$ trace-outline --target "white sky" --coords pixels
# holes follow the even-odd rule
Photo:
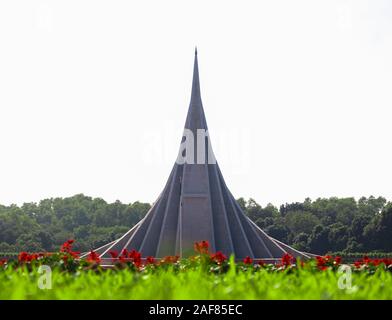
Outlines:
[[[194,45],[198,46],[202,96],[214,150],[227,184],[236,197],[252,197],[262,204],[301,201],[306,197],[355,196],[382,195],[392,200],[392,139],[392,1],[386,1],[152,1],[0,1],[0,203],[5,204],[38,201],[46,197],[68,196],[78,193],[126,202],[141,201],[153,202],[162,190],[176,158],[190,97]]]

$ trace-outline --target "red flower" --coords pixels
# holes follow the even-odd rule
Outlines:
[[[149,255],[146,259],[146,263],[147,265],[150,264],[155,264],[155,260],[154,257],[150,256]]]
[[[258,263],[259,266],[263,267],[265,264],[266,263],[262,260],[259,260]]]
[[[113,259],[119,258],[118,257],[118,251],[114,250],[113,251],[109,251],[109,253]]]
[[[366,265],[367,264],[372,260],[367,256],[366,255],[363,257],[363,261]]]
[[[0,262],[0,267],[5,266],[3,265],[7,264],[7,259],[1,259]]]
[[[37,259],[39,257],[37,256],[39,255],[35,254],[30,255],[29,253],[25,252],[21,252],[18,256],[18,261],[24,263],[28,263],[32,261]]]
[[[211,260],[217,263],[217,264],[221,264],[228,258],[220,251],[216,252],[215,254],[211,254],[210,256]]]
[[[30,255],[26,252],[20,252],[18,256],[18,261],[21,262],[25,262],[27,261],[27,257]]]
[[[33,253],[33,255],[32,253],[30,257],[31,261],[36,260],[40,257],[39,256],[37,253]]]
[[[362,265],[362,260],[357,260],[359,261],[355,261],[354,264],[354,265],[356,268],[360,268]]]
[[[97,253],[93,251],[90,251],[89,255],[88,253],[87,261],[91,263],[97,263],[97,264],[101,262],[101,259]]]
[[[392,265],[392,259],[384,258],[383,260],[382,258],[382,263],[386,264],[384,265],[388,267],[388,266]]]
[[[282,257],[282,264],[285,266],[289,266],[293,263],[295,262],[295,258],[291,255],[289,253],[285,253]]]
[[[327,260],[324,257],[318,256],[316,257],[317,263],[317,267],[321,270],[325,270],[327,269],[326,262],[327,264]]]
[[[72,248],[74,241],[75,240],[71,239],[63,243],[60,249],[60,252],[62,252],[70,254],[72,258],[76,259],[80,257],[79,256],[80,252],[76,251],[73,251]]]
[[[74,240],[70,239],[72,240],[68,240],[62,244],[60,251],[63,252],[68,252],[72,250],[72,245],[73,247]]]
[[[390,267],[388,266],[392,265],[392,259],[385,258],[381,259],[372,259],[367,256],[364,256],[363,259],[360,259],[354,262],[354,266],[357,268],[359,268],[362,266],[372,266],[377,267],[383,264],[387,267]]]
[[[243,261],[244,264],[252,264],[253,263],[253,259],[248,256],[244,258]]]
[[[375,266],[377,266],[381,264],[382,262],[382,260],[378,259],[374,259],[371,261],[371,265],[372,264]]]
[[[123,255],[122,254],[119,258],[119,262],[122,263],[123,263],[127,262],[127,258]]]
[[[133,259],[134,257],[138,255],[138,252],[137,251],[133,249],[133,251],[132,249],[129,253],[128,251],[128,257]]]
[[[129,257],[132,261],[134,265],[138,268],[141,266],[142,262],[141,257],[141,253],[135,250],[132,250],[128,255]]]
[[[128,251],[125,247],[122,251],[120,256],[118,256],[118,252],[116,251],[111,251],[109,252],[113,259],[114,259],[118,258],[119,263],[125,263],[132,262],[134,266],[138,267],[137,268],[141,267],[142,264],[141,253],[135,250]]]
[[[194,245],[194,249],[197,253],[202,254],[208,254],[209,246],[209,242],[204,240],[200,242],[195,242]]]
[[[81,251],[72,251],[68,253],[72,255],[71,256],[75,259],[79,258],[80,252]]]
[[[128,252],[126,248],[125,248],[121,251],[121,255],[120,256],[116,256],[118,257],[118,261],[121,263],[126,263],[128,260]],[[118,251],[112,251],[108,252],[110,253],[113,259],[117,258],[115,256],[115,255],[117,252]]]
[[[160,263],[165,264],[172,264],[177,263],[178,259],[179,261],[179,256],[165,256],[160,262]]]
[[[340,265],[342,261],[342,258],[340,256],[336,256],[334,259],[334,265]]]
[[[329,255],[323,257],[321,256],[316,256],[317,266],[320,270],[325,270],[329,268],[327,267],[333,267],[338,266],[341,264],[342,260],[342,258],[338,256],[334,257],[333,257]]]

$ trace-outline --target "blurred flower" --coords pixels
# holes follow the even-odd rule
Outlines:
[[[155,260],[154,257],[150,256],[149,255],[146,259],[146,263],[147,265],[150,264],[155,264]]]
[[[211,254],[210,256],[211,260],[219,264],[222,264],[226,259],[227,261],[227,257],[220,251],[216,252],[215,254]]]
[[[253,259],[248,256],[243,259],[243,263],[248,264],[252,264],[253,263]]]
[[[87,261],[91,263],[97,263],[97,264],[101,262],[101,258],[99,257],[99,253],[98,255],[95,251],[90,251],[90,252],[87,257]]]
[[[209,242],[204,240],[203,241],[197,242],[194,243],[194,249],[197,253],[202,254],[208,254],[209,246]]]
[[[281,261],[282,259],[282,264],[285,266],[289,266],[293,263],[295,262],[295,258],[291,255],[288,253],[286,253],[282,256]]]

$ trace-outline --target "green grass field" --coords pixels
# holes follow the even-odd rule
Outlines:
[[[367,272],[352,272],[352,289],[339,289],[338,280],[341,275],[335,270],[316,271],[309,268],[298,268],[282,271],[271,272],[266,269],[239,271],[232,267],[226,273],[220,274],[206,272],[202,267],[180,271],[175,271],[171,268],[146,273],[135,272],[129,269],[121,270],[86,271],[71,273],[54,270],[52,276],[52,289],[43,290],[38,288],[38,280],[41,275],[35,268],[29,272],[24,268],[14,270],[10,269],[0,272],[0,300],[9,299],[392,299],[392,273],[378,268],[372,275]]]

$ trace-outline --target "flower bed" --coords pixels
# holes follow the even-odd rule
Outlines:
[[[232,263],[239,270],[251,270],[255,271],[263,269],[273,272],[278,271],[282,271],[299,268],[306,268],[316,271],[337,270],[343,263],[342,257],[336,256],[318,256],[314,259],[303,261],[294,258],[288,254],[284,254],[280,260],[274,262],[246,257],[240,261],[235,261],[233,256],[230,259],[220,251],[212,253],[209,250],[209,243],[206,241],[196,242],[194,246],[195,252],[194,256],[184,259],[180,259],[179,256],[169,256],[159,259],[150,256],[142,259],[141,253],[135,250],[129,251],[125,249],[121,252],[114,251],[110,251],[111,258],[103,261],[96,252],[92,251],[83,259],[80,258],[80,253],[73,250],[74,240],[68,240],[61,247],[58,252],[50,253],[34,253],[22,252],[18,254],[17,260],[2,258],[0,256],[0,270],[24,268],[31,270],[35,267],[42,265],[46,265],[64,272],[74,272],[91,269],[98,270],[104,269],[104,265],[109,265],[115,270],[129,269],[135,272],[151,272],[166,268],[170,266],[175,270],[182,270],[201,268],[208,272],[217,273],[226,273]],[[377,268],[387,271],[392,271],[392,258],[371,258],[364,256],[350,264],[354,272],[365,271],[373,274]]]
[[[151,257],[141,258],[140,253],[134,250],[111,253],[112,268],[103,267],[101,258],[92,250],[85,259],[80,259],[78,252],[73,251],[73,239],[63,244],[57,253],[33,253],[21,252],[16,259],[8,260],[0,259],[0,299],[219,299],[392,299],[392,262],[390,258],[380,259],[362,258],[350,264],[351,278],[349,287],[341,288],[339,284],[342,274],[338,268],[345,262],[338,256],[322,256],[306,261],[296,260],[286,253],[277,263],[245,257],[242,261],[235,261],[233,256],[227,257],[221,252],[210,253],[208,242],[195,243],[195,255],[186,259],[181,259],[175,255],[159,259]],[[43,273],[38,270],[41,265],[51,266],[52,290],[41,290],[37,284]]]

